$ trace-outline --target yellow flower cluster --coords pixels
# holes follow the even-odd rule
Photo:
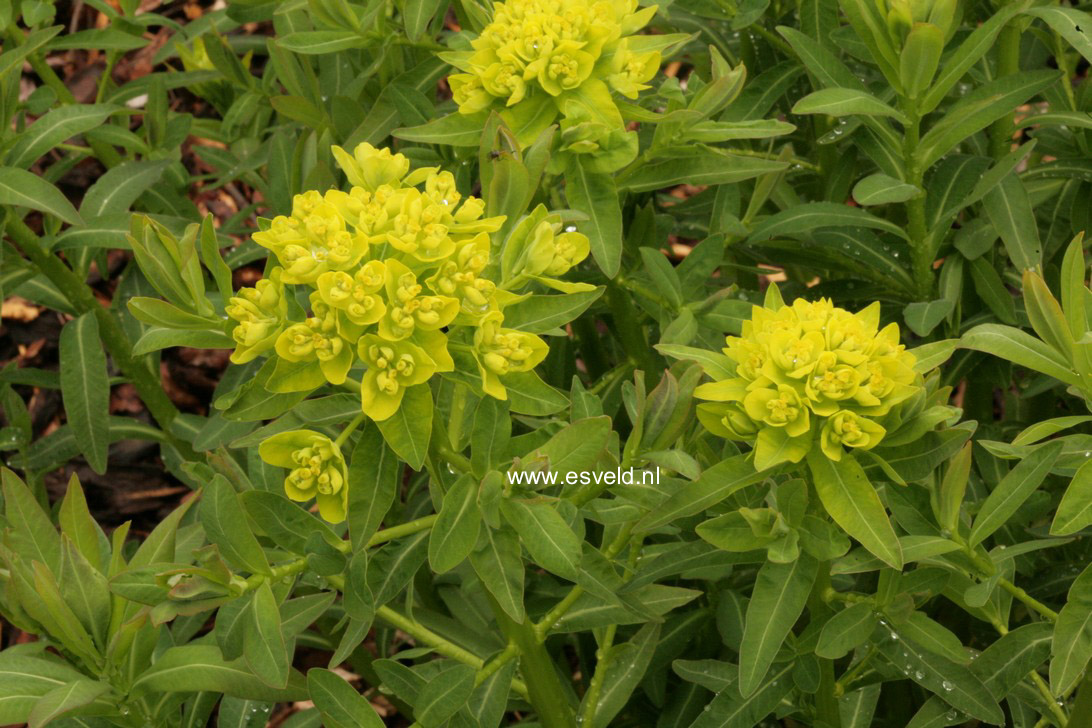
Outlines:
[[[736,376],[699,386],[694,395],[709,402],[698,406],[699,418],[710,431],[731,439],[753,442],[756,468],[764,469],[783,462],[799,462],[816,444],[829,459],[840,460],[846,447],[867,450],[879,444],[887,432],[885,423],[896,407],[923,389],[922,376],[914,370],[915,358],[901,345],[897,323],[879,329],[879,304],[874,304],[855,314],[835,306],[826,298],[812,303],[799,298],[790,306],[754,307],[751,319],[744,322],[741,337],[728,336],[724,352],[735,365]]]
[[[636,142],[626,135],[622,118],[611,96],[612,90],[633,100],[658,71],[661,60],[660,43],[647,41],[655,36],[634,36],[656,14],[656,5],[637,10],[637,0],[512,0],[494,4],[493,19],[471,43],[473,50],[446,52],[440,56],[463,72],[452,75],[447,79],[461,114],[473,114],[494,109],[501,111],[509,127],[517,131],[518,141],[526,146],[561,114],[562,150],[581,153],[604,151],[627,156]]]
[[[285,491],[290,499],[300,502],[316,499],[320,514],[328,521],[339,522],[345,519],[348,505],[347,468],[339,446],[323,434],[307,430],[293,430],[275,435],[262,442],[259,447],[259,455],[266,462],[277,467],[287,468],[289,473],[285,481]]]
[[[327,383],[343,385],[356,362],[366,367],[361,384],[362,411],[375,421],[385,420],[397,411],[407,388],[423,385],[434,373],[454,370],[448,339],[461,327],[468,330],[458,338],[477,360],[485,392],[503,400],[507,393],[499,378],[507,373],[529,371],[545,357],[548,347],[538,336],[501,327],[505,315],[497,295],[503,293],[487,272],[491,255],[490,235],[501,227],[504,217],[484,217],[484,202],[458,193],[452,173],[434,168],[411,169],[407,157],[364,143],[350,154],[335,146],[334,155],[353,186],[348,190],[311,191],[295,196],[291,215],[275,217],[253,240],[272,251],[279,265],[253,287],[239,290],[227,307],[237,345],[231,360],[239,364],[272,352],[278,359],[267,386],[276,391],[309,391]],[[545,260],[535,272],[560,269],[557,259],[572,265],[588,254],[587,238],[577,233],[556,236],[552,230],[538,244],[537,259]],[[290,312],[299,310],[289,284],[308,286],[309,311],[300,320]]]

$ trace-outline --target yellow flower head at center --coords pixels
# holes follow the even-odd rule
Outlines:
[[[800,462],[816,441],[825,455],[838,461],[847,448],[869,449],[879,444],[887,432],[885,422],[899,405],[924,390],[922,376],[914,369],[915,359],[899,341],[899,331],[895,323],[879,330],[879,307],[876,303],[857,313],[834,307],[828,299],[810,302],[798,298],[791,306],[782,304],[776,296],[771,307],[753,307],[751,318],[743,323],[741,337],[727,336],[724,352],[735,367],[735,376],[698,386],[695,395],[709,401],[698,406],[699,418],[709,430],[728,438],[753,442],[756,466],[763,469],[784,462]]]

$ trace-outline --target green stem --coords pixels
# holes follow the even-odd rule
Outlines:
[[[435,514],[413,520],[406,523],[376,532],[369,540],[366,547],[370,548],[389,541],[426,530],[432,527],[439,516]]]
[[[430,648],[434,652],[480,670],[486,665],[483,659],[429,629],[411,618],[401,614],[387,606],[381,606],[376,609],[376,618],[414,638],[415,641]],[[529,694],[528,687],[522,680],[514,679],[511,684],[513,690],[526,700]],[[329,583],[340,591],[344,591],[345,583],[342,575],[332,575],[325,578]]]
[[[858,661],[851,666],[834,685],[834,695],[840,696],[850,692],[850,688],[854,682],[860,675],[876,653],[875,647],[870,647],[868,652]]]
[[[1030,609],[1036,612],[1049,621],[1054,622],[1058,619],[1058,613],[1048,607],[1041,602],[1031,596],[1022,588],[1017,586],[1005,578],[999,578],[998,585]]]
[[[58,257],[48,252],[30,228],[14,215],[9,215],[6,225],[8,235],[37,268],[63,293],[78,313],[93,313],[97,320],[101,339],[116,364],[132,383],[149,412],[163,430],[170,436],[169,427],[179,412],[162,388],[158,377],[146,358],[137,358],[132,355],[132,346],[117,320],[99,303],[90,287]],[[172,443],[185,453],[189,450],[172,437]]]
[[[998,51],[997,74],[998,79],[1019,73],[1020,59],[1021,28],[1017,25],[1019,20],[1011,20],[999,33],[997,45]],[[991,155],[996,159],[1003,157],[1011,151],[1015,113],[1011,111],[993,124],[990,130],[990,145]]]
[[[584,592],[582,587],[575,585],[567,595],[538,622],[534,626],[534,631],[539,641],[544,641],[553,627],[567,612]],[[609,560],[614,558],[628,542],[634,526],[636,522],[630,522],[623,527],[603,552],[605,557]]]
[[[515,642],[509,642],[505,649],[481,668],[477,673],[475,677],[475,687],[483,683],[506,663],[519,656],[520,652],[518,646]]]
[[[334,441],[335,445],[340,448],[352,433],[363,423],[365,416],[363,412],[361,412],[349,422]]]
[[[833,659],[818,658],[820,667],[820,683],[815,695],[816,720],[827,728],[841,728],[838,694],[838,684],[835,679]],[[830,562],[820,562],[818,569],[818,573],[808,599],[809,614],[812,620],[820,620],[832,612],[826,596],[832,590],[830,576]]]
[[[439,437],[434,437],[432,440],[435,454],[449,463],[452,467],[461,472],[466,473],[471,472],[472,468],[470,460],[466,456],[456,452],[444,441],[447,438]]]
[[[594,722],[600,694],[608,669],[613,650],[613,642],[617,629],[617,624],[610,624],[606,629],[602,640],[596,653],[596,667],[584,699],[582,722],[585,728],[594,728]]]
[[[925,195],[923,194],[906,202],[911,253],[912,272],[918,299],[924,301],[931,300],[933,285],[933,252],[926,228],[925,203]],[[903,154],[908,183],[923,189],[924,172],[918,159],[917,150],[920,139],[921,120],[915,109],[910,108],[909,102],[904,105],[911,122],[905,130]]]
[[[517,624],[490,595],[490,601],[496,620],[510,641],[516,644],[521,655],[520,667],[526,682],[527,694],[538,715],[539,723],[545,728],[577,728],[576,716],[570,699],[559,677],[558,672],[544,645],[539,639],[534,625],[528,620]]]

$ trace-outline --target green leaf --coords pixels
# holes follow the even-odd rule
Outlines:
[[[4,724],[20,724],[26,722],[39,698],[84,677],[77,670],[58,660],[27,655],[14,650],[8,649],[0,653],[0,720]]]
[[[893,118],[905,125],[909,125],[909,119],[903,114],[871,94],[859,89],[833,87],[818,90],[797,101],[790,112],[796,114],[822,114],[838,117],[857,114],[872,116],[884,116]]]
[[[917,359],[914,366],[915,371],[925,374],[945,363],[953,354],[959,343],[958,339],[946,339],[920,345],[908,351]]]
[[[265,581],[256,589],[250,604],[250,614],[246,618],[243,638],[245,660],[250,669],[266,684],[273,688],[283,689],[287,687],[290,671],[290,657],[281,626],[281,619],[277,601],[271,589],[269,581]]]
[[[108,416],[110,392],[105,354],[99,335],[98,322],[93,312],[88,312],[74,319],[64,326],[60,335],[61,389],[68,421],[82,453],[93,470],[101,475],[106,470],[109,440]]]
[[[481,514],[477,502],[477,483],[470,474],[465,474],[456,481],[445,495],[438,517],[430,532],[429,547],[429,562],[435,572],[442,573],[455,568],[467,557],[477,544],[481,520]]]
[[[61,107],[51,110],[28,127],[20,134],[7,156],[6,162],[9,166],[25,169],[42,156],[58,145],[73,137],[100,126],[111,115],[122,108],[112,104],[75,104]]]
[[[339,540],[331,528],[317,517],[279,493],[259,490],[250,490],[240,494],[243,507],[260,531],[270,538],[276,546],[301,555],[307,553],[307,540],[316,532],[330,543],[335,543]]]
[[[58,580],[61,594],[86,631],[91,635],[100,648],[105,648],[108,640],[107,633],[111,616],[111,602],[110,589],[105,576],[101,573],[99,565],[92,565],[79,551],[71,540],[66,536],[62,538],[63,544],[63,558],[62,569]]]
[[[907,619],[898,623],[898,628],[903,634],[928,651],[946,658],[956,663],[965,664],[969,662],[969,655],[958,637],[944,626],[919,611],[913,611]]]
[[[1060,441],[1052,441],[1037,448],[1019,462],[998,484],[996,488],[989,494],[975,518],[968,540],[971,547],[980,543],[991,534],[1004,525],[1023,503],[1038,487],[1049,473],[1063,448],[1064,443]]]
[[[612,278],[617,274],[621,264],[622,244],[622,216],[617,188],[612,175],[592,173],[584,169],[579,160],[579,155],[573,155],[566,171],[566,197],[572,207],[588,216],[588,222],[579,227],[590,239],[591,254],[605,275]]]
[[[505,403],[488,396],[482,398],[475,411],[473,429],[471,435],[471,459],[473,474],[483,478],[488,471],[506,461],[509,457],[508,453],[512,426],[512,420]]]
[[[773,470],[756,471],[748,454],[734,456],[706,469],[696,481],[684,484],[664,502],[652,510],[636,523],[635,532],[647,532],[667,524],[678,518],[700,513],[722,501],[743,488],[760,482],[773,473]]]
[[[732,682],[720,690],[712,700],[690,725],[690,728],[753,728],[761,723],[764,718],[776,710],[785,698],[793,689],[793,681],[790,674],[794,664],[789,663],[768,674],[760,687],[747,697],[742,696],[736,684]]]
[[[467,665],[450,661],[444,668],[425,683],[415,702],[414,716],[424,728],[436,728],[453,715],[468,701],[474,688],[475,669]]]
[[[502,514],[515,530],[534,561],[547,570],[567,579],[575,580],[581,558],[582,541],[551,504],[543,500],[533,501],[512,498],[502,500],[500,506]]]
[[[850,605],[830,618],[823,626],[815,651],[816,655],[828,659],[840,659],[854,649],[868,640],[878,622],[878,617],[872,605],[863,602]]]
[[[390,134],[402,140],[431,144],[439,144],[460,147],[477,147],[480,141],[482,129],[487,121],[484,113],[467,115],[456,112],[432,120],[421,125],[396,129]]]
[[[984,352],[1022,366],[1048,375],[1068,384],[1081,387],[1081,382],[1064,358],[1058,353],[1038,339],[1017,328],[994,324],[982,324],[966,332],[961,339],[960,347]]]
[[[831,461],[816,450],[808,454],[807,461],[814,479],[816,491],[825,509],[838,525],[877,557],[894,568],[900,569],[903,563],[900,545],[882,502],[860,465],[852,456],[845,456],[839,461]]]
[[[396,596],[410,581],[427,558],[427,532],[421,532],[384,546],[370,558],[367,570],[367,582],[376,606],[382,606]]]
[[[1000,236],[1011,261],[1020,271],[1040,268],[1042,252],[1037,225],[1029,196],[1022,182],[1015,172],[1012,172],[983,196],[983,207],[995,229]]]
[[[924,115],[934,110],[962,77],[994,46],[997,36],[1010,19],[1023,10],[1026,2],[1014,2],[1003,7],[979,25],[963,40],[958,48],[947,58],[941,67],[934,83],[918,104],[920,112]]]
[[[906,95],[911,99],[916,99],[928,88],[936,72],[945,45],[945,34],[941,28],[931,23],[917,23],[909,32],[900,55],[900,76]]]
[[[374,423],[365,422],[351,454],[348,471],[349,507],[347,519],[354,551],[362,550],[377,530],[394,501],[401,484],[404,467],[390,447],[386,445],[382,435]]]
[[[1092,566],[1088,566],[1077,576],[1069,590],[1065,604],[1059,613],[1054,628],[1049,675],[1052,694],[1059,696],[1068,693],[1080,679],[1092,657]]]
[[[209,540],[218,546],[225,560],[234,567],[246,569],[257,574],[270,574],[270,567],[264,552],[251,530],[244,511],[235,491],[223,475],[216,474],[207,485],[200,504],[200,518]]]
[[[1005,721],[1004,714],[981,680],[966,667],[938,655],[928,653],[911,639],[896,633],[881,625],[872,639],[879,652],[901,670],[905,670],[907,677],[940,697],[951,706],[966,713],[972,717],[990,724],[1003,725]]]
[[[428,28],[429,23],[440,14],[441,8],[446,4],[446,0],[407,0],[403,10],[403,21],[407,37],[415,42]]]
[[[612,646],[606,658],[608,662],[595,710],[595,717],[597,724],[605,726],[610,724],[617,714],[625,707],[633,692],[644,677],[655,652],[660,642],[661,624],[651,622],[646,624],[627,642]]]
[[[233,338],[221,329],[183,330],[168,328],[154,327],[146,329],[142,336],[133,346],[133,354],[138,356],[173,347],[187,347],[207,349],[226,349],[233,348],[235,342]]]
[[[988,126],[1058,81],[1058,71],[1028,71],[1000,77],[979,86],[949,108],[944,117],[934,125],[922,138],[915,154],[923,168],[928,168],[963,141]]]
[[[338,674],[322,668],[313,668],[307,672],[307,685],[311,700],[322,714],[325,725],[331,728],[383,728],[384,724],[367,699]]]
[[[0,170],[0,204],[24,207],[51,214],[72,225],[81,225],[83,221],[77,211],[62,193],[45,179],[39,176],[18,168],[3,166]]]
[[[549,295],[533,294],[504,308],[504,326],[529,333],[540,334],[548,333],[579,317],[587,308],[601,296],[605,288],[600,286],[593,290],[557,295]]]
[[[372,44],[371,40],[359,33],[349,31],[333,30],[317,30],[293,32],[280,36],[275,40],[279,46],[290,51],[306,55],[324,55],[357,48],[364,48]]]
[[[133,203],[145,192],[159,181],[171,160],[159,160],[157,161],[126,161],[112,168],[102,175],[86,192],[80,207],[80,214],[90,221],[107,216],[118,215],[128,212]]]
[[[705,146],[699,155],[658,159],[638,165],[618,179],[618,191],[644,192],[668,188],[679,184],[706,185],[729,184],[785,170],[789,163],[731,154]]]
[[[205,691],[217,692],[242,698],[278,702],[287,702],[306,699],[307,691],[303,676],[292,670],[286,689],[275,689],[266,685],[248,669],[243,659],[225,660],[218,647],[210,645],[186,645],[167,648],[154,663],[133,681],[132,693],[183,693]]]
[[[62,548],[60,537],[48,516],[24,482],[13,471],[0,466],[0,479],[4,500],[4,513],[10,528],[9,535],[11,548],[24,559],[38,561],[55,573],[60,573]]]
[[[722,353],[704,349],[674,344],[666,344],[662,343],[654,346],[655,349],[665,356],[677,359],[697,362],[712,379],[727,379],[735,376],[735,363]]]
[[[504,611],[517,623],[523,623],[525,616],[523,601],[524,587],[524,570],[519,539],[515,532],[506,527],[496,530],[486,527],[481,533],[477,547],[470,555],[470,561],[478,577],[493,596]]]
[[[343,605],[347,615],[360,624],[370,624],[374,618],[375,610],[375,599],[368,582],[368,554],[366,549],[361,549],[353,554],[347,569],[343,591],[344,596]]]
[[[563,481],[567,473],[590,471],[598,460],[600,455],[607,446],[611,431],[611,419],[605,415],[578,420],[560,431],[538,448],[528,455],[526,459],[545,458],[547,468],[558,475],[559,480]]]
[[[516,661],[510,660],[476,687],[464,710],[480,728],[496,728],[500,725],[507,707],[512,679],[515,677]]]
[[[1007,324],[1013,325],[1017,324],[1015,300],[1012,295],[1004,285],[1000,275],[994,267],[984,256],[973,259],[970,264],[972,278],[976,292],[998,319]]]
[[[74,473],[69,481],[67,490],[59,510],[59,521],[62,533],[66,535],[89,563],[96,566],[101,566],[108,550],[108,542],[102,530],[91,516],[84,494],[77,477]]]
[[[79,679],[57,688],[42,696],[35,705],[27,719],[28,728],[40,728],[58,719],[88,706],[111,689],[109,683],[84,679]]]
[[[556,413],[569,406],[569,401],[563,393],[547,384],[533,371],[505,375],[502,381],[507,390],[511,411],[516,413],[537,416],[543,416]]]
[[[0,79],[4,79],[7,74],[18,68],[21,69],[25,58],[43,46],[64,29],[65,25],[56,25],[51,27],[38,29],[28,34],[17,47],[7,47],[0,60]]]
[[[917,187],[881,173],[875,173],[861,180],[854,186],[852,194],[855,201],[860,205],[865,206],[905,202],[923,195],[923,191]]]
[[[1037,7],[1024,11],[1029,15],[1035,16],[1045,21],[1053,30],[1064,38],[1088,61],[1092,64],[1092,36],[1089,31],[1092,27],[1092,15],[1075,8],[1065,7]]]
[[[1050,534],[1057,536],[1073,534],[1092,524],[1092,460],[1084,463],[1075,473],[1060,502],[1050,528]]]
[[[414,470],[420,470],[427,456],[429,443],[432,434],[433,400],[431,389],[427,384],[407,388],[399,409],[388,419],[376,423],[388,446]]]
[[[927,336],[943,321],[951,314],[955,306],[955,301],[947,299],[928,301],[919,301],[908,304],[902,312],[907,325],[914,333],[920,336]]]
[[[767,218],[755,226],[747,240],[750,243],[756,243],[782,236],[811,235],[817,228],[832,227],[862,227],[880,229],[903,238],[907,235],[901,227],[885,219],[873,215],[861,209],[831,202],[812,202],[792,206]]]
[[[795,561],[784,565],[767,561],[759,569],[750,601],[747,608],[742,644],[740,648],[739,691],[742,696],[750,697],[761,687],[779,649],[802,612],[818,571],[818,561],[804,553]]]

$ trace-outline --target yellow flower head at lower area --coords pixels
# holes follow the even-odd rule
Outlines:
[[[879,444],[887,433],[889,422],[903,403],[924,390],[922,375],[915,370],[915,358],[899,341],[899,329],[895,323],[880,330],[878,303],[855,313],[836,307],[827,299],[811,302],[799,299],[786,306],[774,295],[766,307],[753,306],[751,318],[743,323],[741,336],[727,336],[724,353],[735,367],[735,376],[700,385],[694,395],[708,401],[698,407],[699,418],[710,431],[728,438],[753,443],[756,466],[762,469],[784,462],[799,462],[814,445],[830,458],[838,461],[848,449],[868,450]]]
[[[328,521],[336,523],[345,520],[348,503],[348,481],[346,465],[339,446],[323,434],[308,430],[294,430],[277,434],[263,441],[259,447],[259,454],[263,461],[276,467],[285,468],[289,471],[284,484],[286,495],[294,501],[302,502],[315,499],[321,516]]]

